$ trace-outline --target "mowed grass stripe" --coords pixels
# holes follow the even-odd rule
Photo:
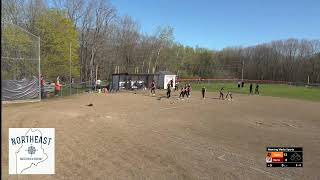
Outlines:
[[[320,88],[302,87],[293,86],[276,84],[259,84],[259,87],[260,95],[264,96],[283,97],[288,98],[305,100],[312,101],[320,101]],[[236,83],[193,83],[192,85],[192,89],[198,91],[200,91],[203,86],[205,86],[208,92],[217,92],[222,88],[220,87],[224,87],[225,92],[230,91],[233,93],[249,94],[249,85],[251,84],[245,84],[245,88],[238,88]],[[253,84],[253,92],[254,92],[256,84]]]

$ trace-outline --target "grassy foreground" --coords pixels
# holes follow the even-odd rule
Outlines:
[[[320,103],[320,88],[315,88],[299,87],[286,85],[270,84],[259,84],[259,87],[260,95],[265,96],[283,97],[295,99],[299,99],[313,101],[319,101]],[[225,92],[230,91],[234,93],[250,94],[249,93],[249,84],[245,84],[245,88],[238,88],[236,83],[206,83],[198,84],[196,83],[191,85],[193,90],[199,90],[199,92],[204,85],[208,91],[213,92],[219,91],[223,86],[225,90]],[[253,92],[254,92],[256,84],[253,84]]]

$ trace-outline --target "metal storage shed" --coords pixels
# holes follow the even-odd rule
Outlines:
[[[150,86],[153,80],[154,80],[157,88],[160,89],[165,89],[167,88],[167,84],[172,80],[173,80],[173,86],[175,86],[176,80],[176,76],[174,73],[167,71],[160,71],[154,74],[132,74],[124,73],[112,74],[112,90],[118,91],[119,90],[133,90],[137,89],[150,88]]]

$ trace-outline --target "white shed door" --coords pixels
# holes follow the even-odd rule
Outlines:
[[[173,80],[173,88],[175,85],[175,79],[176,75],[165,75],[164,78],[164,89],[167,89],[167,84],[170,83],[171,80]]]

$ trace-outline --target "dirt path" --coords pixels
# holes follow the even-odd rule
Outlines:
[[[6,105],[2,110],[3,133],[2,138],[2,165],[3,179],[153,179],[320,179],[320,157],[320,103],[278,98],[241,95],[235,95],[234,101],[224,101],[216,99],[218,93],[209,93],[207,99],[202,100],[199,93],[194,93],[190,99],[176,100],[177,92],[172,99],[159,98],[166,93],[162,92],[157,97],[151,97],[147,94],[120,93],[116,94],[85,94],[64,99],[53,100],[30,104]],[[38,175],[8,176],[8,127],[40,127],[55,128],[56,134],[56,175]],[[304,168],[287,168],[281,169],[265,167],[265,150],[266,146],[302,146],[304,150]],[[85,106],[90,103],[94,103],[92,107]]]

